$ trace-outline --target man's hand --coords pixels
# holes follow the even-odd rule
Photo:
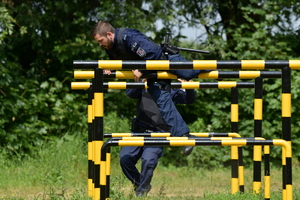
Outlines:
[[[134,78],[135,82],[138,82],[140,79],[142,75],[142,74],[137,68],[136,70],[132,70],[133,74],[134,74]]]
[[[103,70],[105,74],[110,75],[111,74],[111,70]]]
[[[178,78],[177,80],[181,82],[193,82],[193,80],[185,81],[187,80]]]

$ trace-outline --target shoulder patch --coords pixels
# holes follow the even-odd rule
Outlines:
[[[134,52],[136,48],[137,44],[136,42],[131,46],[131,50]]]
[[[146,54],[145,50],[139,47],[136,52],[138,56],[139,55],[141,57],[145,57],[146,55]]]

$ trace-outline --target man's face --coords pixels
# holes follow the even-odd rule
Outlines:
[[[106,36],[101,36],[98,34],[95,35],[94,38],[98,43],[99,45],[100,46],[105,49],[108,50],[112,49],[113,43],[113,34],[112,36],[110,32],[108,32]]]

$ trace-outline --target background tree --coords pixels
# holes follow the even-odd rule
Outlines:
[[[46,141],[54,139],[68,132],[86,132],[86,91],[70,91],[70,84],[73,80],[73,68],[72,61],[78,59],[107,59],[106,55],[89,36],[90,29],[100,19],[109,21],[116,27],[120,26],[124,27],[131,26],[146,32],[154,38],[155,23],[167,8],[159,1],[144,2],[138,1],[84,1],[80,0],[66,1],[45,1],[39,0],[29,1],[9,0],[1,2],[0,27],[1,31],[1,58],[0,94],[1,108],[0,113],[1,117],[0,122],[0,145],[9,152],[27,152]],[[113,111],[117,99],[124,99],[124,91],[118,91],[112,95],[106,95],[108,112]],[[132,117],[132,106],[128,106],[125,102],[118,110],[119,117],[122,113],[129,113]]]
[[[216,60],[267,59],[299,59],[300,47],[295,41],[299,40],[299,27],[295,27],[295,22],[299,16],[299,3],[295,1],[261,1],[257,0],[239,1],[232,0],[220,1],[180,1],[161,0],[147,1],[127,0],[111,1],[105,0],[99,1],[67,0],[57,1],[29,0],[7,0],[0,3],[0,67],[1,71],[0,80],[0,147],[6,152],[20,155],[29,153],[46,142],[54,140],[66,133],[76,134],[85,139],[87,130],[86,115],[87,96],[86,91],[71,91],[70,84],[73,80],[73,60],[89,60],[108,59],[105,53],[89,35],[90,28],[99,20],[105,20],[110,22],[116,27],[128,27],[138,29],[158,43],[163,42],[167,31],[172,35],[171,44],[188,48],[202,49],[211,51],[210,55],[181,52],[187,60],[206,59]],[[209,131],[222,132],[230,130],[230,90],[222,90],[202,89],[197,91],[197,103],[188,106],[183,105],[178,108],[191,127],[191,131]],[[280,80],[264,80],[264,108],[268,113],[264,112],[264,136],[272,138],[281,138],[280,98],[281,86]],[[134,106],[135,102],[126,97],[123,90],[117,90],[112,92],[105,92],[105,115],[118,116],[124,119],[125,127],[127,132],[129,119],[134,115]],[[230,160],[228,156],[214,156],[224,150],[224,155],[229,155],[225,148],[216,149],[203,154],[204,150],[196,147],[196,153],[178,163],[174,157],[178,155],[178,149],[166,148],[167,153],[164,158],[166,163],[183,164],[188,162],[192,163],[205,164],[209,160],[215,160],[210,165],[215,165],[221,162],[226,164]],[[241,135],[246,136],[252,136],[253,130],[253,90],[241,90],[240,118],[244,120],[240,123]],[[297,72],[293,70],[293,144],[300,143],[295,134],[299,131],[297,118],[299,118],[297,101],[299,90],[296,86],[299,80]],[[204,32],[194,41],[184,37],[180,32],[185,25],[203,28]],[[273,158],[280,158],[281,154],[277,151],[273,154]],[[112,131],[119,127],[109,126],[106,130]],[[300,154],[295,145],[294,155]],[[158,30],[158,24],[162,24],[162,28]],[[115,118],[109,117],[110,121]]]

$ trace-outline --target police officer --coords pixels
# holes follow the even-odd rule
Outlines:
[[[156,44],[136,29],[120,28],[115,29],[112,25],[104,21],[100,21],[95,24],[91,31],[90,36],[98,42],[100,46],[104,48],[110,59],[115,60],[159,60],[163,59],[176,60],[186,60],[179,55],[172,55],[167,57],[161,46]],[[179,112],[177,110],[171,98],[170,87],[171,79],[160,79],[152,78],[147,80],[148,91],[157,105],[162,117],[168,128],[172,136],[182,137],[181,136],[191,137],[189,129]],[[198,75],[204,70],[171,70],[172,73],[186,80],[198,77]],[[193,147],[185,147],[184,151],[187,155],[191,153]],[[140,72],[146,75],[152,72],[151,70],[141,70]],[[140,76],[135,76],[136,81],[140,79]]]
[[[126,146],[121,149],[120,155],[120,164],[123,172],[129,180],[133,183],[135,190],[137,196],[146,196],[151,188],[151,182],[153,175],[153,173],[157,165],[159,158],[163,156],[163,147],[159,146],[141,146],[143,147],[135,146]],[[168,131],[168,128],[160,116],[160,112],[157,107],[155,103],[147,91],[143,89],[127,89],[126,92],[127,96],[134,99],[138,99],[136,110],[136,117],[133,121],[131,131],[139,133],[146,132],[164,132]],[[195,102],[195,91],[192,89],[185,90],[177,89],[172,89],[170,93],[172,101],[176,104],[187,104]],[[136,164],[140,158],[142,161],[141,172],[136,168]]]

